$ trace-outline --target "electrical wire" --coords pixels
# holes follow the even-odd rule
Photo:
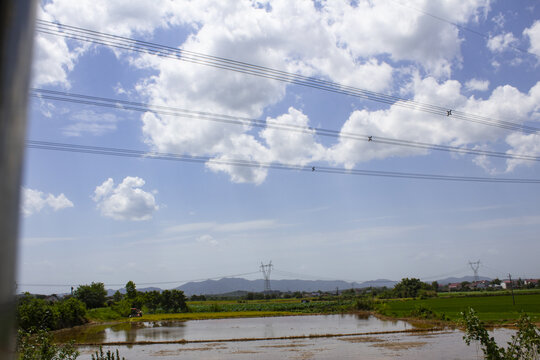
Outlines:
[[[302,126],[291,124],[283,124],[271,119],[265,121],[256,119],[183,109],[172,107],[154,105],[116,99],[63,92],[44,89],[35,88],[30,90],[30,96],[36,98],[109,108],[141,112],[150,112],[162,115],[194,119],[246,126],[276,129],[278,130],[320,135],[321,136],[372,142],[376,144],[383,144],[423,149],[484,156],[509,159],[514,159],[530,161],[540,161],[540,156],[499,152],[493,151],[427,143],[422,142],[362,134],[312,127]]]
[[[227,278],[231,278],[235,277],[252,275],[260,272],[255,270],[255,272],[251,272],[229,275],[217,276],[208,278],[204,278],[187,280],[164,281],[156,282],[146,282],[136,283],[138,286],[174,284],[181,283],[196,282],[208,280],[213,280]],[[77,286],[77,284],[32,284],[18,283],[17,286],[34,287],[62,287]],[[124,286],[126,283],[106,283],[105,286]]]
[[[468,113],[446,107],[428,104],[341,84],[257,65],[225,58],[205,54],[125,37],[38,19],[35,29],[40,33],[63,37],[74,40],[108,46],[128,51],[138,52],[217,68],[303,86],[378,102],[433,114],[495,127],[506,130],[517,131],[525,133],[538,133],[540,128]]]
[[[491,36],[475,30],[452,21],[444,18],[440,16],[430,13],[416,7],[412,6],[408,4],[405,4],[400,1],[394,0],[389,0],[396,4],[416,11],[437,20],[451,25],[461,30],[477,35],[486,39],[487,40],[491,40],[492,38]],[[538,55],[527,50],[511,44],[507,44],[505,45],[513,49],[532,56],[539,57]]]
[[[446,181],[494,183],[531,184],[540,184],[540,179],[507,178],[462,176],[385,171],[341,168],[337,167],[319,166],[306,166],[291,164],[281,164],[238,159],[219,159],[206,156],[190,156],[170,153],[150,152],[128,149],[105,147],[88,146],[84,145],[30,140],[25,143],[27,147],[33,149],[49,150],[76,153],[81,153],[113,156],[135,158],[154,159],[198,163],[205,163],[256,168],[303,171],[305,172],[365,176],[372,176],[394,178],[416,179]]]

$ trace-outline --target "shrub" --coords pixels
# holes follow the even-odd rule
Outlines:
[[[498,346],[493,337],[490,337],[484,325],[479,319],[474,310],[471,308],[466,312],[462,313],[466,333],[463,338],[468,346],[473,341],[479,341],[486,359],[495,360],[526,359],[538,359],[540,352],[540,330],[532,323],[530,318],[526,314],[522,314],[517,324],[518,330],[516,334],[512,336],[511,341],[507,343],[507,348]]]
[[[62,345],[57,345],[53,343],[51,334],[43,330],[40,330],[34,333],[19,330],[17,344],[18,360],[74,360],[80,355],[73,345],[73,342]]]

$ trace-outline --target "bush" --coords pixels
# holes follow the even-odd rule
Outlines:
[[[354,309],[364,311],[368,311],[373,309],[374,305],[373,300],[368,298],[358,298],[354,303]]]
[[[463,338],[468,346],[473,341],[479,341],[486,359],[495,360],[526,359],[538,359],[540,352],[540,330],[532,323],[530,318],[526,314],[522,314],[517,324],[518,330],[516,334],[512,336],[511,341],[507,343],[507,348],[498,346],[493,337],[490,337],[484,325],[479,319],[472,307],[466,312],[462,313],[466,333]]]
[[[17,344],[18,360],[74,360],[80,355],[73,345],[73,342],[62,345],[57,345],[53,343],[51,334],[43,330],[40,330],[34,333],[19,330]]]
[[[83,324],[87,322],[86,315],[86,307],[84,303],[75,298],[69,298],[69,299],[56,303],[55,305],[58,311],[57,312],[58,318],[56,324],[57,329],[61,328],[70,327]]]
[[[16,315],[19,328],[25,331],[29,331],[41,329],[44,330],[54,330],[84,324],[86,321],[86,307],[82,302],[74,298],[70,298],[52,303],[29,294],[24,294],[18,301]]]
[[[418,305],[411,311],[410,316],[425,319],[433,319],[438,318],[438,315],[429,307],[425,305],[421,304],[419,305]]]

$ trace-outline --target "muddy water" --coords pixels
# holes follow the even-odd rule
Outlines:
[[[110,325],[100,325],[81,327],[74,330],[58,333],[56,339],[61,342],[72,340],[79,344],[87,343],[125,342],[148,341],[202,340],[281,337],[320,334],[333,334],[390,331],[412,329],[411,325],[402,321],[386,321],[380,320],[373,316],[364,316],[349,314],[339,315],[287,316],[279,317],[223,319],[190,321],[135,322]]]
[[[105,347],[103,351],[119,349],[121,355],[129,360],[156,359],[188,359],[257,359],[261,360],[278,359],[387,359],[414,360],[420,359],[463,360],[483,359],[482,352],[476,345],[467,346],[462,339],[463,333],[459,331],[445,331],[427,334],[398,334],[355,336],[331,338],[235,342],[213,342],[193,344],[147,345]],[[494,331],[495,338],[499,341],[507,340],[511,336],[511,331],[503,329]],[[87,360],[91,358],[91,354],[96,348],[80,347],[81,355],[79,359]]]
[[[114,325],[81,327],[75,331],[65,332],[58,336],[58,340],[74,339],[77,343],[154,341],[195,340],[206,340],[200,343],[104,346],[104,351],[119,349],[121,355],[130,360],[154,358],[159,359],[347,359],[418,359],[422,358],[453,359],[482,359],[482,351],[475,345],[467,346],[462,339],[463,333],[457,330],[420,333],[367,334],[375,332],[407,330],[413,328],[408,323],[400,321],[383,321],[371,316],[361,317],[354,315],[324,315],[320,316],[306,316],[188,321],[184,322],[131,323]],[[365,335],[357,335],[321,338],[245,341],[234,341],[243,338],[261,338],[323,334],[354,334],[365,333]],[[510,338],[512,330],[499,329],[492,332],[498,342],[504,342]],[[82,360],[90,359],[97,346],[79,346]]]

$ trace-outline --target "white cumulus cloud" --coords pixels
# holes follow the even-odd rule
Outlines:
[[[519,40],[511,33],[509,32],[504,34],[500,34],[490,38],[487,43],[487,47],[488,47],[490,51],[497,53],[503,52],[511,46],[516,44]]]
[[[115,186],[113,178],[109,178],[100,185],[96,187],[92,199],[97,203],[97,207],[103,216],[112,218],[118,220],[127,220],[138,221],[151,219],[153,213],[159,209],[154,196],[151,192],[147,192],[142,189],[146,182],[141,178],[126,176],[121,183]]]
[[[26,188],[22,187],[22,204],[21,211],[25,216],[29,216],[42,210],[47,207],[52,209],[56,211],[74,206],[73,202],[71,201],[62,193],[59,195],[55,196],[51,193],[47,194],[41,191],[33,189]]]
[[[536,56],[540,56],[540,20],[537,20],[531,27],[524,30],[523,34],[528,37],[530,41],[529,52],[538,55]]]

